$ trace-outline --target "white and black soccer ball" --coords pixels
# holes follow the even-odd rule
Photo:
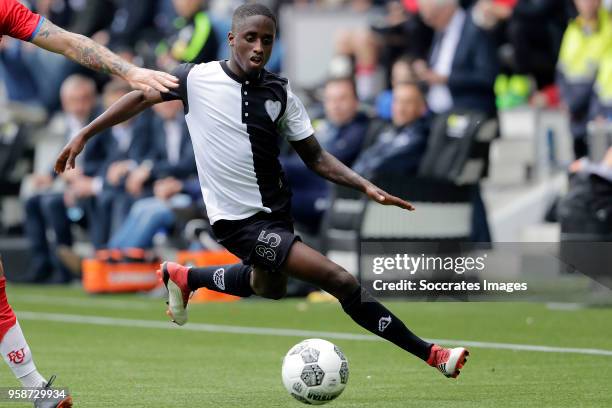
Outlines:
[[[306,404],[320,405],[336,399],[344,390],[348,381],[349,373],[348,361],[340,349],[331,342],[320,339],[307,339],[292,347],[283,359],[282,376],[283,383],[288,392],[297,400]]]

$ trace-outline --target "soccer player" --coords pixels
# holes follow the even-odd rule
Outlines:
[[[175,323],[182,325],[187,321],[187,305],[190,293],[200,287],[244,297],[255,295],[278,300],[285,295],[288,276],[293,277],[316,285],[336,297],[344,310],[357,324],[435,366],[447,377],[457,377],[469,352],[464,348],[447,349],[429,343],[416,336],[396,316],[364,290],[351,274],[302,242],[294,234],[290,210],[290,191],[279,163],[277,141],[280,136],[286,137],[309,168],[330,181],[359,190],[378,203],[413,210],[411,204],[380,189],[351,170],[330,154],[322,149],[314,136],[308,115],[300,101],[292,92],[286,79],[266,71],[264,67],[270,56],[276,33],[276,18],[267,7],[257,4],[247,4],[236,9],[228,39],[232,51],[230,61],[217,61],[199,65],[183,64],[173,72],[179,79],[179,89],[167,93],[134,91],[121,99],[79,133],[64,149],[56,161],[55,171],[62,172],[75,166],[75,159],[88,139],[103,130],[135,115],[154,104],[177,99],[182,100],[194,148],[203,196],[214,233],[221,244],[244,261],[238,264],[204,268],[189,268],[170,262],[164,262],[159,273],[169,292],[169,314]]]
[[[165,92],[177,87],[177,78],[165,73],[139,68],[125,61],[107,49],[88,38],[59,28],[43,17],[32,12],[16,0],[0,0],[0,41],[4,35],[31,42],[40,47],[63,55],[84,66],[97,71],[116,75],[129,82],[132,87],[148,92],[154,91]],[[14,313],[8,302],[5,291],[6,281],[2,264],[0,259],[0,351],[4,359],[24,387],[50,387],[55,375],[48,381],[37,371],[30,350]],[[72,406],[72,398],[68,396],[63,398],[35,400],[34,406],[41,408],[68,408]]]

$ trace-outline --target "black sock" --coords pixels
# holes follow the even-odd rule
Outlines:
[[[404,324],[401,320],[394,315],[360,286],[355,292],[341,303],[344,310],[356,323],[371,332],[395,344],[401,348],[411,353],[425,361],[428,360],[432,344],[424,341],[411,332]]]
[[[248,297],[254,294],[250,284],[251,266],[247,266],[241,263],[237,264],[198,268],[191,268],[188,274],[188,285],[191,290],[195,290],[202,287],[215,291],[229,294],[241,297]]]

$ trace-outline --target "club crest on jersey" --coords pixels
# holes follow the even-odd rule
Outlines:
[[[7,354],[7,356],[9,360],[9,362],[16,364],[20,364],[24,361],[26,352],[25,354],[24,348],[20,348],[22,349],[12,351]]]
[[[219,268],[214,272],[213,279],[214,282],[217,287],[222,290],[225,290],[224,274],[224,270],[223,268]]]
[[[381,317],[379,320],[378,330],[381,332],[385,332],[383,331],[390,325],[392,318],[391,320],[391,316],[386,316],[388,317]]]
[[[272,121],[273,122],[275,122],[279,115],[281,110],[281,102],[279,101],[266,100],[264,105],[265,109]]]

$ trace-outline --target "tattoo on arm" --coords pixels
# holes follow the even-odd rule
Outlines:
[[[55,25],[49,21],[45,20],[39,32],[33,40],[35,44],[50,51],[62,54],[76,62],[90,69],[105,73],[124,77],[133,66],[109,50],[105,47],[82,35],[73,33],[65,30]]]
[[[49,37],[66,31],[63,29],[51,23],[46,19],[45,20],[37,36],[38,37],[46,39],[49,39]]]

